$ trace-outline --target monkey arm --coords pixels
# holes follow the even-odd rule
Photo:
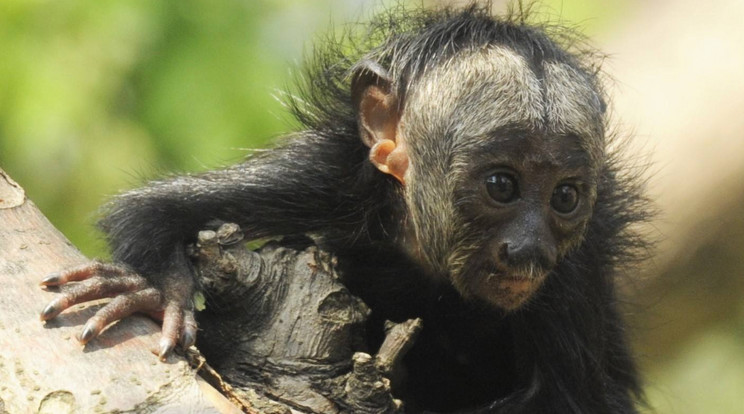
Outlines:
[[[192,269],[184,247],[195,240],[197,233],[215,221],[231,221],[239,224],[251,238],[303,233],[360,221],[353,217],[357,200],[349,189],[356,176],[348,172],[357,170],[365,156],[359,142],[322,142],[322,137],[310,136],[290,141],[282,147],[251,158],[246,162],[226,169],[156,181],[143,188],[130,191],[115,198],[107,207],[107,214],[100,223],[111,247],[114,264],[95,263],[49,276],[41,283],[46,286],[64,285],[73,281],[81,282],[64,288],[62,294],[47,305],[41,315],[42,320],[51,319],[67,308],[78,303],[108,297],[115,297],[87,322],[79,339],[85,343],[100,333],[107,324],[136,312],[147,313],[163,320],[163,335],[160,345],[160,355],[163,359],[179,341],[186,347],[194,343],[196,335],[192,299],[195,283]]]
[[[107,207],[107,215],[100,223],[111,246],[114,259],[128,264],[138,271],[146,273],[159,270],[172,251],[167,247],[195,240],[198,231],[205,229],[207,224],[214,221],[229,221],[240,225],[250,238],[303,233],[321,230],[329,226],[336,226],[356,211],[357,204],[352,190],[359,165],[365,158],[364,148],[357,142],[327,142],[321,137],[309,136],[290,141],[284,146],[251,158],[243,163],[226,169],[156,181],[143,188],[130,191],[114,199]]]

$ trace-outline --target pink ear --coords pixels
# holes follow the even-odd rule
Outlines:
[[[391,175],[403,184],[405,184],[405,175],[408,169],[409,160],[405,143],[399,139],[396,141],[385,139],[374,144],[370,150],[369,159],[381,172]]]
[[[398,101],[386,71],[379,65],[370,61],[363,61],[352,81],[352,97],[358,120],[360,138],[365,145],[370,148],[369,159],[381,172],[392,175],[403,184],[408,165],[408,156],[405,143],[399,135],[398,126],[400,118]]]
[[[383,140],[389,140],[396,141],[396,132],[399,119],[397,104],[397,99],[392,95],[379,86],[373,85],[369,85],[361,94],[358,106],[358,113],[357,115],[360,128],[361,139],[370,149],[377,142]]]

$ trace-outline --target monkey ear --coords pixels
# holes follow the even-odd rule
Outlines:
[[[400,117],[397,97],[393,91],[392,83],[386,70],[374,62],[365,60],[359,63],[352,79],[352,98],[357,117],[361,140],[370,149],[369,160],[382,172],[391,175],[403,183],[408,167],[408,156],[405,143],[398,131],[398,124]]]

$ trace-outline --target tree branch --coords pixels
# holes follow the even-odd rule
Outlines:
[[[271,242],[254,252],[242,242],[242,232],[235,224],[225,224],[215,231],[200,232],[197,245],[189,247],[208,308],[198,315],[201,330],[198,345],[204,355],[194,348],[186,352],[186,359],[174,354],[166,364],[156,360],[160,327],[149,319],[135,315],[115,323],[83,348],[75,338],[85,321],[100,307],[102,301],[77,305],[45,323],[39,321],[39,310],[53,297],[54,290],[42,290],[38,284],[45,274],[84,263],[88,260],[67,241],[25,196],[23,190],[0,169],[0,280],[4,285],[0,309],[0,412],[146,412],[187,411],[196,413],[341,414],[402,413],[402,403],[392,397],[390,381],[395,381],[400,361],[421,328],[421,320],[388,325],[388,335],[377,356],[371,356],[365,345],[364,328],[369,309],[344,287],[334,269],[335,258],[317,248],[309,239]]]
[[[160,327],[147,318],[134,316],[111,326],[97,339],[82,347],[75,338],[84,323],[100,305],[95,303],[76,306],[44,324],[38,320],[40,309],[55,296],[53,291],[45,291],[38,286],[43,276],[59,269],[81,264],[88,261],[60,232],[56,230],[25,195],[23,189],[0,169],[0,277],[3,287],[0,301],[0,412],[22,413],[29,412],[51,413],[144,412],[186,411],[197,413],[231,413],[240,411],[199,377],[182,357],[174,356],[166,363],[159,363],[153,353],[156,348]]]

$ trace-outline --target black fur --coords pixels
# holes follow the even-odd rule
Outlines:
[[[582,70],[602,98],[596,55],[581,46],[581,38],[560,34],[560,45],[549,37],[547,28],[527,25],[523,14],[496,19],[482,6],[460,10],[428,11],[394,10],[375,19],[359,37],[327,42],[310,63],[298,96],[288,103],[304,129],[273,150],[250,157],[245,163],[223,170],[163,180],[122,195],[110,203],[101,225],[112,247],[114,259],[128,264],[157,283],[157,275],[188,266],[178,251],[212,220],[237,221],[251,237],[310,233],[337,255],[348,286],[374,310],[369,334],[372,347],[382,338],[381,322],[423,316],[426,328],[407,359],[408,377],[402,396],[413,410],[466,410],[487,413],[634,413],[642,392],[618,312],[614,280],[619,268],[631,263],[644,244],[629,226],[648,217],[638,179],[625,171],[617,154],[607,153],[602,161],[597,199],[583,242],[559,263],[535,298],[516,312],[505,313],[461,298],[448,283],[436,282],[397,249],[400,224],[407,212],[396,180],[375,170],[367,160],[368,149],[360,142],[356,116],[351,103],[350,77],[361,60],[372,59],[389,70],[403,107],[410,82],[465,47],[500,44],[520,53],[537,69],[543,60],[560,60]]]

